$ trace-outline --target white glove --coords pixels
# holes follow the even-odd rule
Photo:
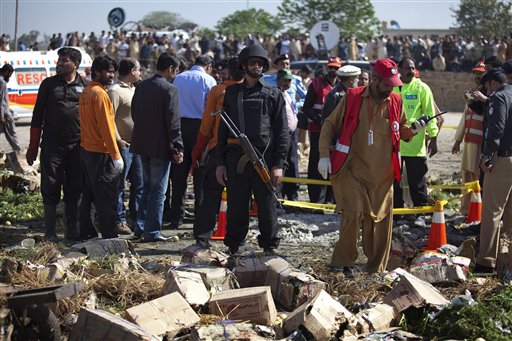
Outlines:
[[[427,126],[427,121],[421,118],[412,123],[412,131],[415,135],[417,134]]]
[[[124,162],[122,158],[118,158],[120,159],[113,160],[114,170],[117,174],[119,174],[123,171],[124,167]]]
[[[330,158],[320,158],[318,165],[318,170],[324,179],[327,179],[329,174],[331,171],[331,165]]]

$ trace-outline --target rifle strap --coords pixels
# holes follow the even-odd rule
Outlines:
[[[247,163],[251,161],[249,155],[248,156],[245,152],[240,158],[237,164],[237,174],[243,174],[245,167],[247,164]]]
[[[239,89],[238,94],[237,100],[238,112],[240,128],[241,133],[246,133],[245,128],[245,120],[243,106],[243,97],[244,93],[243,89]]]

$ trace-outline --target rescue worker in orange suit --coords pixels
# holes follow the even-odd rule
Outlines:
[[[227,85],[241,83],[244,77],[243,71],[238,68],[238,57],[233,57],[227,61],[227,69],[229,74],[226,80],[221,84],[214,86],[209,92],[196,143],[192,150],[191,155],[192,161],[191,172],[200,167],[204,168],[203,191],[203,199],[197,212],[193,227],[194,235],[197,245],[203,248],[210,248],[209,240],[216,223],[215,219],[218,212],[222,193],[224,187],[219,184],[216,178],[216,166],[215,157],[217,142],[218,127],[221,119],[219,114],[214,116],[211,114],[223,108],[224,97]]]
[[[481,145],[483,141],[483,129],[485,112],[479,102],[475,106],[476,98],[471,94],[476,91],[480,91],[480,82],[482,77],[485,72],[485,66],[481,60],[472,70],[476,88],[465,91],[464,98],[466,102],[465,109],[458,126],[454,138],[454,143],[452,149],[453,154],[460,152],[462,142],[464,142],[461,164],[462,176],[463,183],[479,180],[480,176],[480,159]],[[462,191],[464,195],[461,200],[461,214],[467,215],[470,203],[471,196],[471,192]]]
[[[329,57],[327,65],[327,75],[317,77],[312,80],[308,88],[303,107],[303,111],[307,116],[309,120],[308,128],[310,143],[310,148],[308,164],[308,179],[322,179],[321,175],[318,173],[317,166],[319,159],[319,139],[322,122],[322,114],[326,96],[333,88],[337,81],[337,75],[336,73],[342,64],[342,60],[338,57]],[[328,186],[316,185],[308,185],[308,193],[310,201],[314,203],[323,203],[332,202],[332,191]]]
[[[393,186],[393,179],[400,179],[400,160],[399,155],[400,139],[408,141],[427,125],[423,122],[416,121],[414,129],[405,125],[406,119],[400,95],[392,93],[393,87],[401,85],[396,63],[387,58],[376,60],[369,86],[350,89],[323,124],[320,136],[320,160],[318,164],[318,172],[326,179],[329,173],[337,206],[335,211],[343,213],[340,229],[340,236],[335,246],[330,265],[332,271],[342,272],[347,276],[352,276],[358,253],[357,243],[359,238],[359,230],[362,226],[363,250],[368,259],[366,271],[369,273],[380,272],[386,269],[390,249],[392,232]],[[337,142],[333,147],[332,142],[336,137]]]

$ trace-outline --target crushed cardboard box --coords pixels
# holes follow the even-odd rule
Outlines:
[[[438,307],[444,306],[449,303],[439,291],[429,283],[418,278],[402,269],[396,269],[395,272],[399,275],[400,281],[394,285],[393,289],[385,296],[384,302],[395,307],[400,313],[412,306],[418,308],[427,305]]]
[[[277,319],[277,311],[271,293],[269,286],[257,287],[229,290],[213,294],[209,302],[210,312],[225,319],[245,321],[249,321],[256,324],[270,325]]]
[[[218,324],[201,326],[193,329],[190,336],[190,341],[201,341],[224,340],[262,341],[268,340],[268,338],[260,336],[255,329],[252,324],[246,323],[237,323],[230,321],[222,321]]]
[[[450,257],[446,256],[445,258],[441,258],[412,265],[409,269],[409,272],[420,279],[429,283],[458,282],[466,282],[466,273],[471,262],[469,258],[461,257]]]
[[[77,251],[86,253],[89,258],[103,258],[110,255],[131,254],[135,255],[136,254],[135,250],[132,245],[128,240],[117,238],[113,238],[109,239],[96,239],[77,244],[72,245],[70,248]]]
[[[317,295],[322,290],[326,287],[325,283],[316,279],[310,275],[301,272],[295,269],[285,260],[281,258],[275,258],[267,261],[266,264],[268,268],[265,281],[265,285],[270,286],[274,300],[278,304],[289,310],[292,310],[306,302]]]
[[[268,267],[267,262],[273,259],[278,258],[277,256],[264,256],[252,255],[247,257],[243,257],[239,259],[233,271],[236,277],[241,288],[253,287],[258,286],[264,286]]]
[[[199,317],[183,297],[179,293],[175,292],[156,299],[128,309],[126,311],[126,316],[128,320],[133,322],[145,330],[153,335],[159,336],[166,335],[169,339],[175,336],[182,330],[193,326],[200,321]]]
[[[361,311],[355,315],[358,321],[358,334],[367,333],[379,331],[388,329],[393,326],[395,322],[396,316],[395,310],[393,306],[386,304],[379,304],[375,306]]]
[[[104,341],[111,340],[136,341],[160,341],[159,338],[152,336],[151,332],[147,331],[140,327],[130,322],[108,312],[101,310],[85,308],[81,308],[79,314],[77,323],[74,325],[68,340]]]
[[[201,264],[205,265],[218,266],[225,266],[229,257],[226,254],[209,249],[204,249],[196,245],[190,245],[190,246],[182,250],[183,255],[181,261],[183,263]]]
[[[399,239],[395,238],[392,239],[390,254],[387,265],[387,270],[391,271],[397,268],[406,266],[409,262],[411,258],[413,258],[417,251],[415,245],[406,237],[400,234]]]
[[[198,273],[172,269],[167,272],[167,277],[162,289],[162,296],[173,292],[179,292],[191,306],[201,306],[208,302],[210,295],[203,281],[202,276]]]
[[[357,327],[357,320],[354,315],[322,289],[313,299],[299,307],[288,316],[283,322],[283,329],[286,335],[298,330],[307,331],[311,337],[318,341],[331,340],[339,330],[342,324],[347,326],[346,331],[353,335],[357,334],[356,325]]]
[[[221,291],[235,289],[239,288],[239,286],[235,276],[231,271],[225,268],[219,267],[208,266],[186,265],[181,265],[175,268],[184,271],[192,272],[200,274],[202,278],[204,283],[211,294]]]

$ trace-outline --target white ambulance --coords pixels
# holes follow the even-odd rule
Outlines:
[[[56,63],[58,59],[57,51],[38,51],[16,52],[0,52],[0,67],[5,64],[9,64],[13,66],[14,72],[7,84],[10,106],[14,113],[15,119],[24,118],[30,118],[35,104],[39,87],[44,78],[52,76],[56,74]],[[89,71],[92,64],[92,58],[84,51],[79,49],[82,55],[82,61],[79,68],[80,75],[85,77],[87,68]]]

